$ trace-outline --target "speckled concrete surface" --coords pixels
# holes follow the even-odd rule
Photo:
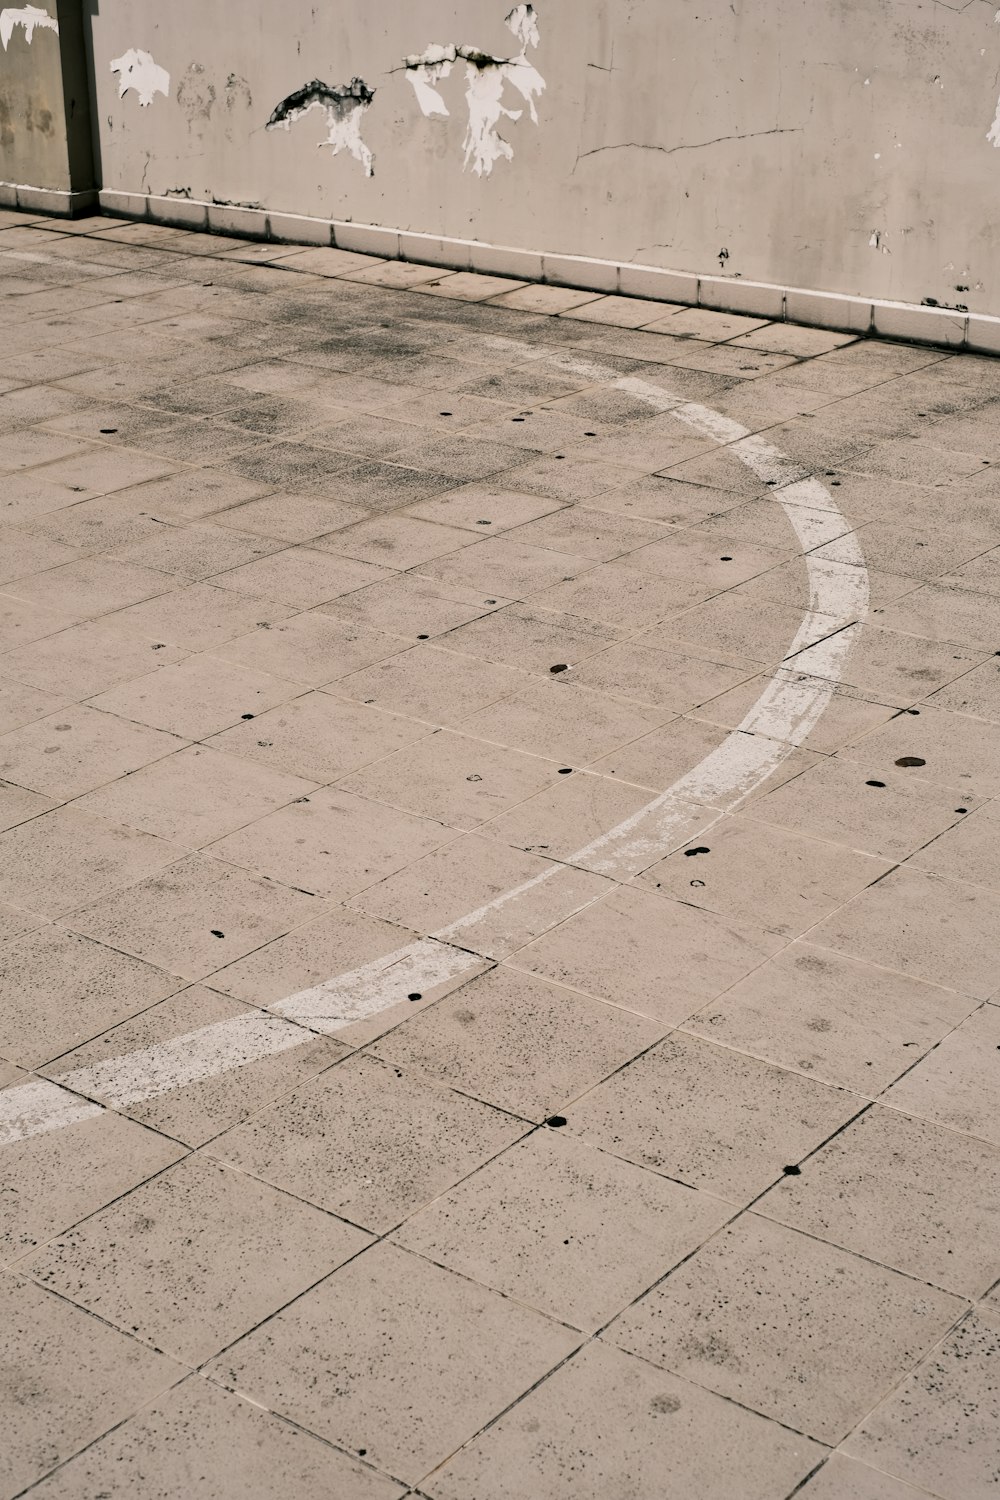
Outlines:
[[[0,214],[0,1234],[4,1312],[0,1496],[54,1500],[402,1500],[983,1500],[1000,1492],[1000,1008],[1000,361],[287,246],[264,247],[103,219],[68,224]]]

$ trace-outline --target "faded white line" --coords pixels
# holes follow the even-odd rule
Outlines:
[[[475,930],[522,901],[530,904],[538,888],[561,880],[566,898],[546,923],[550,927],[598,899],[567,878],[575,866],[624,880],[704,831],[761,785],[810,733],[830,701],[858,626],[868,610],[868,577],[860,547],[829,491],[783,452],[726,416],[634,377],[621,377],[599,364],[505,339],[492,339],[490,346],[554,365],[594,383],[630,393],[723,445],[765,483],[784,512],[804,550],[810,592],[809,607],[781,667],[735,730],[699,764],[650,803],[570,856],[418,941],[270,1006],[273,1017],[252,1013],[198,1029],[163,1043],[60,1076],[55,1083],[18,1085],[0,1094],[0,1144],[57,1129],[97,1112],[100,1107],[81,1100],[81,1093],[123,1107],[303,1043],[303,1032],[331,1034],[482,966],[490,953],[475,951]],[[812,557],[808,550],[831,538],[837,535],[839,561],[832,565]],[[691,828],[692,813],[702,808],[707,815],[696,833]]]

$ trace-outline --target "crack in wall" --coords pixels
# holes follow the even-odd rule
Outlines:
[[[739,141],[761,137],[794,133],[802,133],[803,127],[781,127],[767,130],[720,136],[706,141],[694,143],[683,143],[670,147],[654,143],[626,142],[603,145],[578,154],[574,162],[573,173],[580,161],[603,152],[630,149],[658,152],[667,155],[682,151],[697,150],[728,141]]]

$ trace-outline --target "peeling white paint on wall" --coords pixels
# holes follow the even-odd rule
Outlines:
[[[153,97],[158,92],[169,98],[170,82],[169,73],[155,62],[149,53],[140,49],[132,48],[125,52],[122,56],[111,61],[110,66],[111,71],[119,74],[119,98],[123,97],[130,88],[138,94],[140,106],[147,107],[153,102]]]
[[[527,55],[527,48],[539,45],[539,32],[536,13],[532,4],[518,4],[506,17],[504,22],[522,46],[519,55],[500,59],[470,45],[432,44],[423,52],[404,57],[404,66],[423,114],[449,117],[450,111],[437,85],[449,76],[456,61],[466,61],[466,98],[468,121],[464,142],[464,164],[481,176],[490,174],[498,159],[513,160],[513,146],[498,133],[502,119],[518,121],[524,109],[506,107],[503,95],[508,82],[527,104],[532,123],[539,123],[535,100],[546,89],[545,81]]]
[[[995,148],[1000,148],[1000,98],[998,98],[995,116],[990,129],[986,137],[987,141],[992,144]]]
[[[15,27],[20,26],[24,27],[26,43],[32,43],[35,27],[51,30],[58,35],[59,29],[58,20],[34,4],[18,8],[6,8],[0,11],[0,42],[6,52]]]
[[[890,255],[891,252],[886,242],[887,237],[885,231],[873,230],[868,242],[870,247],[878,251],[884,255]]]
[[[448,117],[450,113],[442,96],[435,85],[440,81],[448,77],[458,56],[458,47],[433,44],[421,54],[413,54],[404,59],[404,65],[422,112],[428,117],[436,115]]]
[[[281,100],[266,123],[266,130],[281,128],[288,132],[291,125],[314,109],[319,109],[325,113],[328,130],[327,138],[317,145],[329,147],[334,156],[345,150],[362,164],[366,176],[374,176],[374,155],[363,139],[361,133],[362,120],[374,97],[374,92],[360,78],[354,77],[348,85],[330,86],[316,79]]]

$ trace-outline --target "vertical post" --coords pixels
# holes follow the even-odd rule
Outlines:
[[[82,0],[37,0],[31,4],[3,5],[3,27],[0,36],[0,204],[55,215],[82,213],[97,203],[88,65]]]

